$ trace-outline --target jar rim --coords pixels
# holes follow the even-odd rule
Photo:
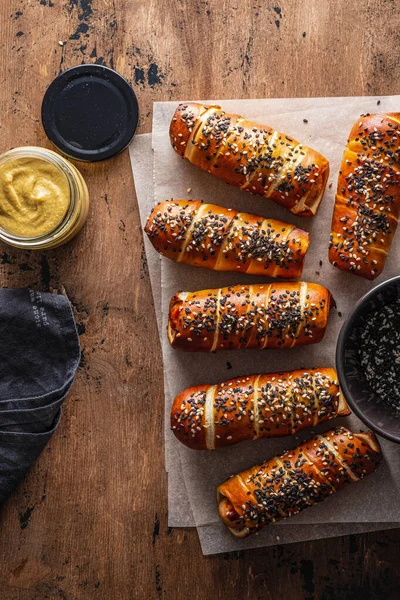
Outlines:
[[[28,237],[16,235],[0,227],[0,240],[13,245],[17,244],[26,248],[26,249],[40,247],[44,244],[54,243],[60,239],[68,229],[72,219],[74,217],[78,203],[77,201],[79,192],[75,180],[76,176],[68,160],[53,151],[49,149],[35,146],[21,146],[7,151],[0,155],[0,166],[9,160],[17,157],[24,158],[39,158],[51,164],[59,169],[64,176],[67,182],[69,190],[69,206],[64,216],[58,224],[51,230],[39,236]]]

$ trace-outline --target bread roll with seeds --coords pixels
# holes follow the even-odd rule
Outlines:
[[[210,450],[221,447],[232,445],[245,440],[253,440],[265,437],[279,437],[291,435],[307,428],[336,417],[349,415],[350,411],[338,383],[336,371],[331,368],[323,368],[316,370],[298,370],[287,372],[239,377],[217,385],[204,385],[186,389],[175,398],[171,412],[171,428],[177,439],[190,448],[198,450]]]
[[[289,279],[300,277],[303,269],[304,259],[309,246],[309,233],[287,223],[236,211],[211,204],[205,204],[198,200],[172,200],[156,204],[147,220],[145,230],[155,249],[162,254],[175,261],[219,271],[234,271],[250,274]]]
[[[400,113],[363,115],[352,128],[339,173],[336,198],[332,221],[329,252],[329,259],[332,264],[342,270],[348,271],[370,280],[379,276],[383,269],[396,230],[400,212]]]
[[[316,214],[324,192],[329,174],[329,164],[326,158],[312,149],[303,145],[288,135],[278,132],[267,126],[259,125],[238,115],[225,113],[219,106],[208,106],[198,103],[185,103],[178,106],[170,125],[170,137],[173,148],[182,157],[206,171],[215,175],[228,183],[247,191],[270,199],[290,210],[293,214],[310,217]]]
[[[316,343],[322,339],[326,329],[331,302],[331,294],[327,289],[318,284],[302,282],[276,282],[271,284],[257,285],[239,285],[217,289],[210,289],[193,292],[179,292],[172,299],[170,303],[168,330],[169,341],[174,348],[195,352],[209,352],[247,348],[251,349],[290,348],[298,345]]]
[[[342,427],[338,427],[304,442],[294,449],[230,478],[217,488],[217,499],[220,517],[233,535],[242,538],[258,531],[264,526],[294,515],[307,508],[323,500],[328,496],[344,488],[346,484],[353,483],[376,470],[381,458],[380,447],[376,437],[372,431],[356,434]]]

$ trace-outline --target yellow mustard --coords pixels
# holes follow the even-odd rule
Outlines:
[[[86,220],[89,209],[89,196],[86,184],[81,174],[75,166],[62,156],[49,149],[31,146],[11,149],[0,156],[0,241],[16,247],[34,250],[57,247],[68,242],[80,231]]]
[[[22,237],[36,237],[44,235],[53,230],[64,218],[70,205],[70,191],[67,179],[58,167],[45,160],[35,157],[18,157],[0,164],[0,227],[14,235]]]

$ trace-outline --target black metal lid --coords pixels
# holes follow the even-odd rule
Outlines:
[[[44,97],[42,105],[42,121],[47,136],[60,151],[71,158],[88,162],[100,161],[112,157],[126,147],[133,137],[138,123],[139,110],[136,96],[128,82],[120,75],[112,69],[99,65],[84,64],[70,69],[58,76],[50,85]]]

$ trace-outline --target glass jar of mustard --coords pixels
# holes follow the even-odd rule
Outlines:
[[[27,249],[37,249],[52,248],[66,243],[78,233],[87,218],[89,203],[89,197],[86,183],[77,168],[66,159],[52,151],[44,148],[27,146],[10,150],[0,156],[0,240],[16,247]]]

